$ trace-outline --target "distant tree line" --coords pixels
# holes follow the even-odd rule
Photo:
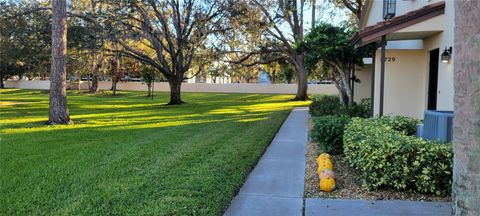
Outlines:
[[[55,80],[58,76],[65,77],[52,84],[62,91],[67,79],[74,80],[87,79],[90,93],[99,93],[99,81],[109,79],[112,83],[111,93],[115,94],[117,83],[124,81],[126,76],[140,76],[147,85],[148,95],[151,95],[152,83],[156,80],[167,81],[170,86],[170,100],[168,104],[183,104],[181,96],[182,83],[195,76],[210,76],[214,83],[218,77],[224,76],[250,83],[257,78],[260,70],[266,72],[273,83],[296,83],[298,87],[295,100],[308,100],[307,89],[308,77],[332,79],[341,92],[345,104],[350,104],[352,99],[349,87],[352,81],[350,73],[356,66],[361,66],[360,53],[347,42],[351,32],[350,27],[328,26],[324,24],[315,25],[315,16],[311,17],[313,29],[305,33],[304,21],[306,8],[310,6],[315,11],[317,1],[270,0],[266,1],[248,0],[217,0],[211,1],[183,0],[72,0],[70,1],[6,1],[0,3],[0,44],[2,51],[2,57],[0,61],[0,77],[3,85],[3,81],[15,76],[27,79],[37,78]],[[351,10],[354,18],[358,13],[361,1],[336,1],[324,0],[337,7],[343,7]],[[65,52],[64,66],[60,66],[61,72],[53,73],[59,66],[54,64],[54,56],[57,51],[53,48],[61,48],[60,52]],[[340,53],[325,53],[335,41],[337,48],[350,51],[352,55],[334,56]],[[54,27],[55,6],[61,6],[63,15]],[[329,37],[339,36],[343,40],[316,40],[319,34]],[[53,37],[59,28],[63,33],[57,32],[57,38]],[[331,30],[336,28],[336,33],[332,34]]]

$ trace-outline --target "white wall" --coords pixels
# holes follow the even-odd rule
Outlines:
[[[216,78],[216,82],[215,83],[231,83],[231,78],[227,76],[220,76]],[[187,83],[196,83],[196,81],[197,77],[195,76],[191,77],[193,78],[187,79]],[[205,83],[214,83],[212,78],[211,76],[207,75],[206,78]]]
[[[423,49],[423,40],[404,40],[400,41],[388,41],[387,46],[386,44],[386,49],[403,49],[408,50],[419,49]]]
[[[426,83],[427,71],[424,69],[428,66],[425,60],[427,54],[422,50],[413,50],[409,51],[405,50],[386,50],[386,57],[395,57],[395,62],[386,62],[385,67],[384,110],[384,115],[399,115],[412,117],[422,119],[425,107]],[[374,114],[379,115],[380,97],[380,70],[381,66],[380,61],[381,54],[378,48],[376,55],[375,91]]]
[[[37,80],[31,81],[21,80],[15,81],[11,80],[7,80],[6,82],[5,80],[5,87],[8,88],[30,89],[36,89],[45,90],[49,90],[50,88],[50,81],[48,80]]]
[[[360,79],[361,83],[355,83],[354,88],[354,101],[358,103],[359,102],[364,98],[370,98],[371,96],[371,75],[372,71],[371,64],[370,65],[366,65],[362,68],[357,69],[356,74],[355,72],[356,77]]]
[[[239,93],[258,93],[281,94],[295,94],[297,89],[297,84],[251,84],[243,83],[221,84],[195,83],[182,83],[182,92],[206,92]],[[18,81],[7,81],[5,87],[10,88],[37,89],[49,89],[50,81],[27,81],[22,80]],[[321,85],[309,85],[308,90],[308,94],[339,94],[334,84]],[[117,90],[134,91],[146,91],[147,89],[146,85],[139,82],[121,82],[117,84]],[[155,91],[163,91],[167,92],[170,91],[168,83],[162,82],[156,82],[154,88]],[[111,82],[99,82],[99,89],[107,90],[111,88]],[[82,82],[79,87],[83,90],[88,90],[88,82]],[[78,89],[78,84],[74,86]]]

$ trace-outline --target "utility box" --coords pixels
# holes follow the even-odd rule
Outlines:
[[[453,130],[453,121],[454,115],[453,111],[446,111],[426,110],[424,113],[424,120],[423,125],[417,125],[417,135],[425,139],[430,140],[435,140],[444,141],[448,142],[452,140]]]

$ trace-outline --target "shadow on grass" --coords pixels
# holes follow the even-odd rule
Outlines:
[[[102,95],[83,95],[72,93],[69,97],[69,108],[75,125],[44,126],[43,121],[48,119],[48,95],[18,91],[20,95],[12,94],[6,100],[31,100],[31,102],[0,108],[2,138],[0,156],[1,179],[2,184],[0,202],[5,204],[0,207],[0,212],[23,215],[32,214],[52,214],[58,211],[81,215],[104,214],[154,214],[160,212],[167,215],[219,215],[229,203],[257,160],[271,141],[293,104],[285,102],[287,97],[274,95],[222,94],[201,93],[184,94],[184,99],[189,103],[179,106],[162,106],[168,99],[167,94],[160,95],[152,102],[149,98],[139,97],[140,93],[127,92],[123,97],[113,98]]]
[[[16,208],[21,214],[29,211],[51,213],[53,206],[64,206],[72,211],[90,214],[100,211],[111,214],[128,212],[130,208],[140,213],[146,209],[155,210],[154,206],[165,213],[174,214],[191,212],[195,210],[210,214],[218,214],[231,199],[256,161],[268,144],[268,140],[274,135],[270,130],[264,138],[232,136],[232,131],[252,135],[257,133],[250,123],[235,123],[236,127],[228,129],[233,120],[223,120],[219,128],[219,122],[169,126],[159,133],[159,127],[147,128],[121,128],[113,127],[67,128],[60,132],[63,139],[59,139],[59,131],[35,132],[24,134],[16,134],[16,146],[3,149],[2,158],[2,169],[9,177],[16,176],[16,181],[4,179],[0,190],[4,196],[0,200],[6,204],[2,210],[6,208]],[[22,208],[18,208],[24,201],[21,197],[27,198],[30,204]],[[30,162],[34,168],[24,169]],[[5,139],[8,144],[12,137],[6,136]],[[120,206],[127,206],[127,209],[116,209]],[[34,141],[25,141],[32,137],[36,137]],[[85,196],[90,198],[80,199]]]

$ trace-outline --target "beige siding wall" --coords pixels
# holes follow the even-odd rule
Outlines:
[[[297,89],[297,84],[250,84],[244,83],[222,84],[192,83],[184,83],[182,86],[182,92],[213,92],[236,93],[258,93],[281,94],[295,94]],[[49,89],[50,81],[6,81],[6,88],[40,89]],[[309,85],[308,90],[308,94],[339,94],[334,84],[322,85]],[[128,82],[124,83],[117,83],[117,90],[134,91],[147,91],[146,85],[139,82]],[[155,91],[162,91],[169,92],[169,88],[168,83],[155,83]],[[111,82],[99,82],[99,89],[107,90],[111,88]],[[88,82],[82,82],[79,87],[83,90],[88,89]],[[78,89],[78,84],[72,88]]]
[[[384,103],[384,115],[399,115],[408,116],[420,119],[423,119],[423,112],[425,108],[426,82],[427,70],[426,55],[424,51],[412,50],[413,51],[397,50],[386,50],[386,57],[395,57],[395,62],[386,62],[385,67],[385,80]],[[381,69],[380,58],[381,54],[378,48],[376,56],[376,68],[375,93],[374,114],[378,116],[379,112],[380,100],[380,67]]]
[[[404,32],[427,31],[434,26],[442,28],[442,32],[425,38],[418,38],[423,40],[423,47],[418,50],[402,50],[402,44],[407,47],[408,41],[396,41],[397,45],[395,49],[387,49],[386,56],[396,56],[396,62],[386,62],[385,90],[384,114],[403,115],[419,118],[423,118],[423,110],[426,109],[427,101],[428,78],[429,64],[429,51],[436,49],[440,49],[440,55],[445,48],[453,46],[454,14],[454,2],[447,0],[445,3],[445,14],[431,19],[425,22],[429,26],[421,25],[417,25],[400,30],[399,32]],[[455,56],[455,48],[453,48],[452,58],[448,64],[441,63],[439,56],[437,103],[437,110],[453,110],[453,96],[454,92],[453,79],[453,64]],[[397,16],[422,7],[428,4],[437,2],[440,0],[425,1],[427,0],[418,0],[416,1],[397,1]],[[367,20],[367,25],[371,25],[376,23],[382,21],[382,9],[383,1],[373,1],[370,15]],[[379,113],[380,66],[380,50],[377,50],[376,80],[375,85],[375,100],[374,104],[375,114]]]
[[[437,110],[453,110],[454,106],[453,105],[454,90],[453,81],[453,66],[455,54],[455,48],[453,48],[452,58],[448,64],[443,63],[439,62],[438,81],[437,104]],[[440,49],[440,55],[446,47],[450,47],[453,46],[454,24],[454,1],[445,1],[445,14],[446,15],[442,16],[443,20],[441,20],[445,27],[443,32],[424,39],[424,48],[426,52],[438,48]],[[427,64],[428,62],[428,54],[426,58]],[[427,66],[427,72],[428,70],[428,65]]]
[[[371,74],[372,72],[371,65],[366,65],[362,68],[358,68],[355,74],[361,81],[360,83],[355,83],[354,90],[354,101],[359,102],[364,98],[370,98],[371,96]]]
[[[419,9],[424,6],[430,4],[436,3],[444,0],[397,0],[396,3],[396,16],[399,16],[409,12],[410,11]],[[366,26],[372,25],[378,22],[383,21],[383,0],[371,0],[372,2],[371,8],[366,24],[368,25]],[[447,4],[449,1],[451,1],[453,6],[453,0],[447,0]]]

